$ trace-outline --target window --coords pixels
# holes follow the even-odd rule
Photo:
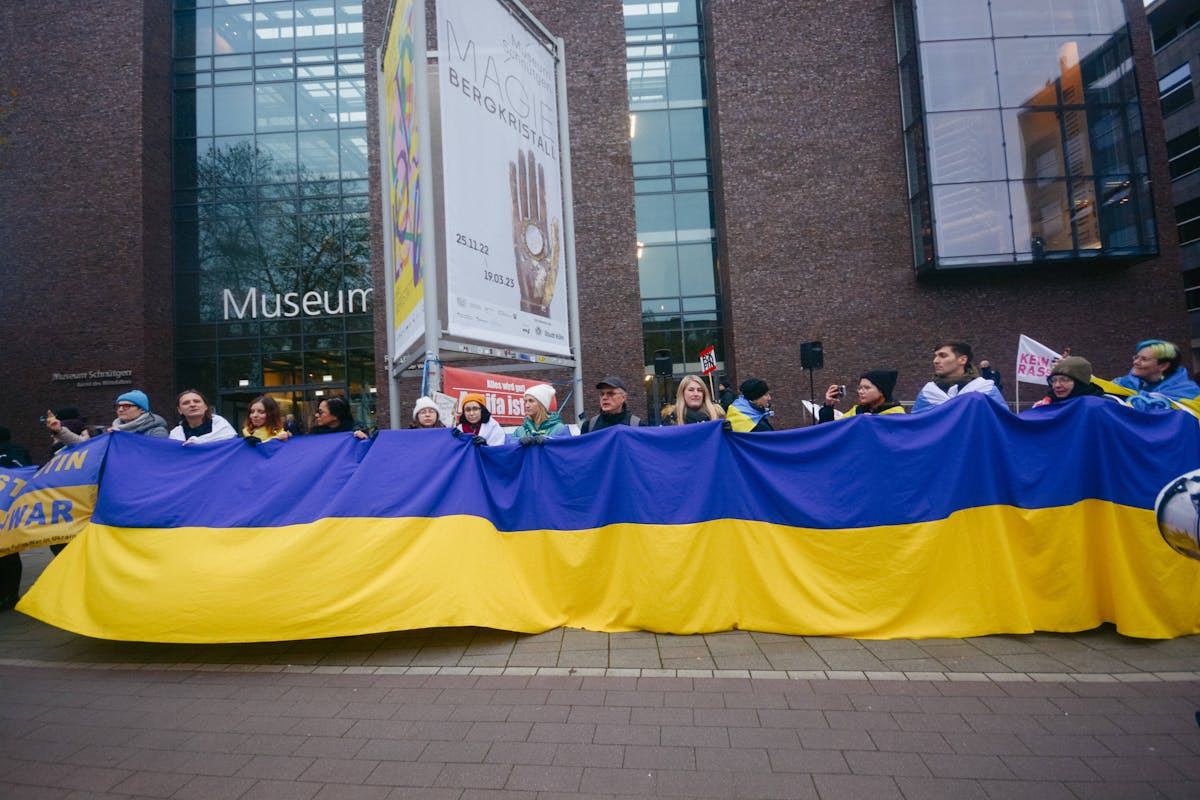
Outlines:
[[[1079,261],[1099,256],[1130,258],[1153,255],[1157,250],[1138,95],[1124,8],[1120,0],[1007,0],[1001,4],[972,0],[895,0],[897,50],[909,184],[915,266],[920,272],[1054,261]]]
[[[1160,100],[1164,117],[1178,110],[1193,100],[1194,94],[1191,76],[1190,63],[1185,63],[1162,78],[1159,82]]]
[[[1195,198],[1179,205],[1175,209],[1180,246],[1200,241],[1200,198]]]
[[[1167,146],[1170,174],[1173,180],[1190,173],[1200,168],[1200,129],[1194,128],[1182,135],[1168,141]]]

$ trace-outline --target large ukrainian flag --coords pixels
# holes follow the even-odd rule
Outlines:
[[[373,442],[338,436],[307,437],[250,448],[239,441],[192,447],[136,436],[111,436],[93,522],[48,568],[18,609],[60,627],[95,637],[164,642],[223,642],[300,639],[441,626],[478,626],[526,632],[569,626],[605,631],[705,632],[738,628],[794,634],[890,638],[1084,630],[1109,621],[1128,636],[1161,638],[1200,632],[1200,564],[1173,551],[1158,533],[1153,506],[1160,489],[1181,473],[1200,467],[1200,425],[1183,412],[1142,412],[1092,397],[1014,417],[983,396],[966,395],[923,415],[859,416],[835,425],[766,434],[731,434],[715,424],[637,430],[618,428],[530,447],[475,447],[442,431],[385,431]]]

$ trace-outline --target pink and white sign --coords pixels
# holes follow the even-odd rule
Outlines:
[[[1040,384],[1044,385],[1055,362],[1062,358],[1061,354],[1024,335],[1020,335],[1017,362],[1017,380],[1021,382]]]

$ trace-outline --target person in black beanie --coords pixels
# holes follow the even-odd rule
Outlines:
[[[769,387],[765,381],[755,378],[750,378],[742,383],[739,387],[741,394],[728,408],[726,418],[733,430],[739,432],[761,432],[774,430],[768,419],[773,413],[770,408],[771,398]]]
[[[848,411],[842,414],[842,418],[862,414],[904,414],[904,408],[892,398],[898,376],[898,371],[874,369],[862,374],[857,389],[858,403]],[[839,386],[835,384],[828,388],[817,419],[821,423],[835,420],[834,407],[840,397]]]

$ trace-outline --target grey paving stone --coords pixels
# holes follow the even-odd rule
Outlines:
[[[443,787],[466,788],[503,789],[513,768],[512,766],[500,764],[448,764],[443,766],[433,785]]]
[[[558,745],[554,751],[552,763],[556,766],[585,767],[598,767],[619,768],[623,766],[625,754],[625,749],[622,745],[602,744],[590,744],[572,743]]]
[[[489,763],[547,765],[554,762],[558,750],[571,745],[558,745],[551,743],[512,742],[495,742],[490,747],[484,760]]]
[[[925,777],[930,776],[930,772],[918,754],[910,753],[886,752],[859,750],[850,750],[843,753],[852,773],[860,775],[875,775]]]
[[[307,782],[267,780],[257,780],[238,800],[312,800],[323,787],[323,784]]]
[[[815,775],[812,779],[821,800],[904,800],[899,786],[893,778],[881,776],[837,775]]]
[[[990,800],[985,790],[977,781],[961,779],[929,778],[900,776],[895,778],[897,784],[906,800]],[[1024,800],[1042,800],[1042,796],[1035,794],[1025,796]]]
[[[924,754],[923,758],[931,773],[938,777],[982,779],[986,778],[997,779],[1006,779],[1016,777],[999,756],[990,755],[934,754]]]

